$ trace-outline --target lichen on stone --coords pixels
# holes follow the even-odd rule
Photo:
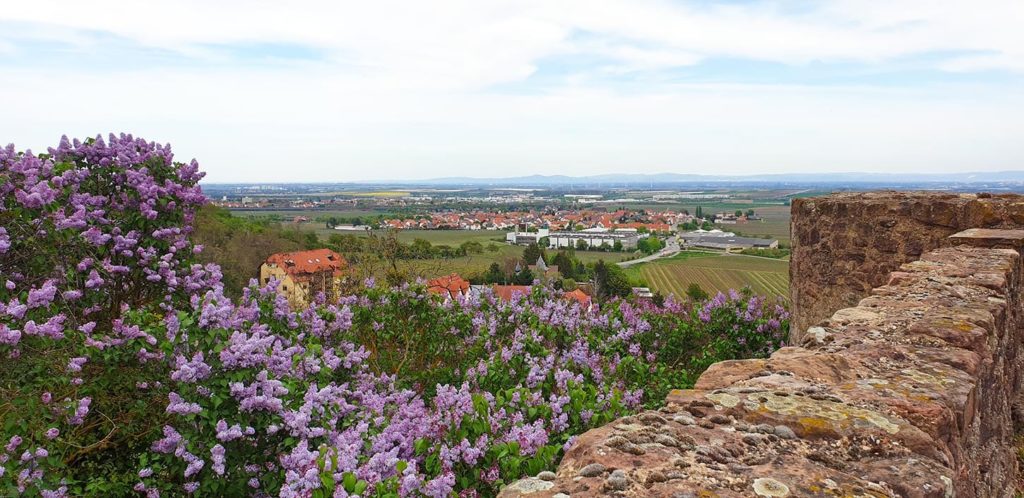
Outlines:
[[[788,486],[777,480],[772,478],[756,478],[753,483],[753,489],[757,496],[764,497],[784,497],[789,496],[790,491]]]

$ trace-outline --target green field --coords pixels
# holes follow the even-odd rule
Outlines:
[[[779,240],[781,244],[788,246],[790,241],[790,208],[787,206],[775,206],[756,209],[757,214],[764,219],[760,221],[753,221],[745,224],[727,225],[721,225],[722,229],[742,234],[748,236],[758,236],[775,238]]]
[[[413,275],[427,279],[449,274],[454,272],[466,277],[483,274],[494,261],[500,263],[505,259],[522,257],[524,247],[501,244],[497,252],[486,251],[480,254],[448,259],[438,258],[426,260],[402,260],[398,262],[399,267]],[[602,259],[609,262],[616,262],[625,258],[626,254],[589,251],[576,251],[576,257],[585,263],[591,263]]]
[[[433,245],[444,245],[456,247],[467,241],[475,241],[481,243],[485,248],[493,243],[497,246],[497,251],[486,250],[482,253],[447,259],[439,258],[424,260],[400,260],[398,266],[412,275],[428,279],[456,272],[465,277],[485,273],[492,263],[522,256],[524,247],[508,245],[505,241],[506,232],[493,230],[399,230],[398,235],[399,240],[404,243],[410,243],[416,239],[425,239]],[[609,262],[617,262],[631,256],[625,253],[619,253],[592,251],[576,251],[576,257],[585,263],[592,263],[602,259]],[[325,228],[320,224],[307,223],[298,225],[284,224],[285,226],[315,231],[324,241],[333,234],[348,235],[360,235],[360,232],[339,231]]]
[[[654,290],[666,295],[671,294],[682,296],[690,284],[696,282],[707,292],[711,293],[749,286],[755,293],[772,296],[781,296],[788,300],[789,286],[787,261],[738,255],[724,255],[720,253],[704,253],[684,252],[675,257],[638,265],[625,270],[634,278],[644,281]]]
[[[496,230],[398,230],[398,239],[405,244],[417,239],[424,239],[435,245],[448,245],[454,247],[468,241],[477,241],[485,246],[491,242],[505,244],[506,231]],[[360,232],[340,231],[319,226],[315,229],[320,237],[325,238],[335,234],[346,235],[360,235]],[[302,229],[307,229],[311,224],[305,224]]]
[[[282,220],[287,222],[298,216],[306,217],[311,220],[321,217],[331,217],[346,218],[361,217],[369,219],[375,219],[380,215],[387,217],[392,217],[396,215],[394,211],[383,208],[369,208],[348,207],[340,208],[319,210],[309,209],[257,209],[235,208],[230,210],[233,216],[240,217],[263,218],[270,218]],[[318,222],[317,225],[324,226]]]

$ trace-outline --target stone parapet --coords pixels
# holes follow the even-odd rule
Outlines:
[[[966,229],[979,228],[1024,228],[1024,195],[952,194],[929,192],[872,192],[834,194],[827,196],[795,199],[792,203],[790,285],[792,319],[791,336],[798,341],[806,330],[838,309],[855,305],[874,288],[886,283],[887,275],[902,264],[916,260],[924,253],[949,244],[948,236]]]
[[[721,362],[710,367],[692,389],[672,391],[664,407],[624,418],[581,435],[567,453],[555,474],[519,481],[504,489],[500,496],[530,498],[604,496],[655,497],[772,497],[803,496],[1012,497],[1017,458],[1013,449],[1013,408],[1020,391],[1024,337],[1021,312],[1022,263],[1017,250],[992,247],[992,232],[959,233],[953,246],[926,251],[915,261],[902,263],[863,299],[809,328],[801,344],[776,351],[770,358]],[[1015,246],[1024,240],[1021,233],[1002,233],[999,245]]]

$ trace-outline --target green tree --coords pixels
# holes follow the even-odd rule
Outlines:
[[[535,264],[542,255],[542,251],[538,244],[534,243],[530,243],[523,251],[523,258],[526,263],[530,265]]]
[[[420,238],[416,238],[408,248],[409,257],[415,259],[429,259],[433,257],[434,253],[434,249],[431,243],[427,240]]]
[[[505,275],[502,271],[500,265],[496,262],[492,262],[490,266],[484,276],[485,282],[489,284],[501,284],[505,282]]]
[[[658,238],[653,236],[638,240],[637,246],[640,251],[646,254],[652,254],[662,249],[664,246],[663,242]]]
[[[305,232],[303,243],[306,250],[316,249],[321,247],[321,243],[318,236],[315,232]]]
[[[690,298],[695,301],[700,301],[704,300],[708,298],[708,293],[702,289],[698,283],[694,282],[687,287],[686,294]]]
[[[755,215],[755,211],[752,209],[748,209],[746,212],[746,216],[750,217]]]
[[[563,277],[572,279],[576,277],[575,264],[572,257],[568,255],[566,251],[559,251],[554,257],[552,263],[557,266]]]
[[[736,217],[740,217],[743,215],[743,211],[741,210],[736,210],[734,213],[734,214]]]
[[[581,250],[587,250],[589,246],[585,239],[577,239],[576,244],[576,249]]]
[[[479,254],[483,253],[484,248],[480,242],[476,241],[464,241],[460,246],[461,250],[466,254]]]
[[[514,276],[514,283],[517,285],[531,285],[534,279],[534,275],[532,271],[528,268],[524,268]]]
[[[597,294],[601,297],[606,299],[613,297],[624,297],[628,296],[631,290],[631,283],[625,273],[618,265],[606,263],[600,259],[594,266],[594,281]]]
[[[499,251],[500,247],[496,244],[492,242],[486,246],[486,250],[493,253]]]

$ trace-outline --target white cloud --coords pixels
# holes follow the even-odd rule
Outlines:
[[[988,0],[966,3],[961,0],[835,0],[813,4],[812,10],[795,12],[787,1],[696,8],[657,0],[480,1],[476,0],[342,2],[323,0],[301,2],[165,0],[143,2],[38,0],[8,5],[0,15],[0,19],[53,25],[114,34],[148,46],[187,51],[204,44],[289,43],[320,47],[340,60],[393,75],[433,75],[450,84],[480,85],[521,79],[530,74],[538,58],[571,50],[570,35],[580,31],[648,45],[603,43],[590,46],[610,57],[646,68],[694,63],[695,58],[725,56],[788,63],[819,61],[876,61],[932,52],[969,51],[981,53],[997,67],[1021,71],[1024,60],[1024,4],[1018,0]]]
[[[1024,90],[1006,83],[944,84],[926,81],[894,87],[718,84],[678,85],[659,71],[725,57],[801,65],[817,61],[893,65],[908,57],[946,53],[917,63],[948,71],[998,70],[1017,82],[1024,71],[1024,10],[1018,0],[973,2],[840,0],[812,5],[788,2],[698,7],[648,0],[369,2],[169,1],[127,2],[104,0],[85,2],[34,0],[4,7],[0,22],[17,28],[0,33],[0,67],[5,43],[24,53],[38,40],[58,40],[83,53],[105,50],[111,43],[166,49],[203,63],[163,68],[137,58],[97,69],[45,65],[4,67],[0,85],[6,119],[0,121],[0,138],[26,147],[51,145],[62,132],[77,136],[123,130],[174,144],[179,154],[198,157],[212,180],[355,180],[458,175],[495,176],[535,173],[587,174],[600,172],[862,170],[988,170],[1024,168],[1024,145],[1012,132],[1024,129]],[[326,55],[323,60],[247,66],[218,47],[269,43],[312,47]],[[529,79],[552,58],[588,61],[538,85]],[[639,71],[646,76],[624,85],[614,77]]]

